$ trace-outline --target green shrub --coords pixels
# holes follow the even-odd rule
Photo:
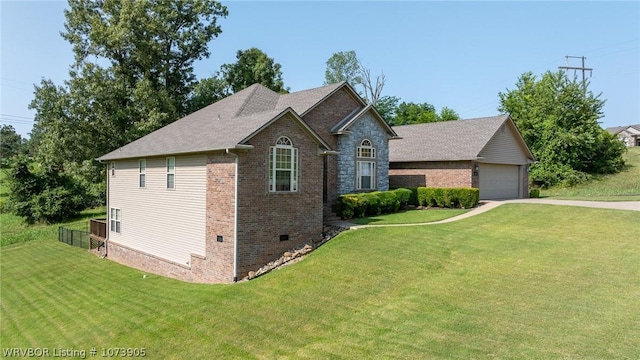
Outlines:
[[[377,194],[377,195],[380,200],[381,208],[381,212],[385,214],[395,213],[399,210],[401,205],[397,195],[395,191],[384,191]]]
[[[449,207],[448,189],[446,188],[434,188],[433,192],[433,196],[435,204],[435,206],[443,208],[444,207]]]
[[[420,187],[417,189],[418,197],[418,201],[419,205],[432,207],[434,206],[452,208],[471,208],[477,205],[479,200],[479,189],[475,188],[432,188]]]
[[[409,189],[405,188],[399,188],[394,190],[393,190],[400,204],[400,206],[404,206],[412,204],[411,201],[413,195],[413,191]],[[415,204],[417,201],[417,195],[416,198],[416,202],[412,203]]]
[[[345,194],[338,197],[338,201],[335,209],[337,214],[343,219],[357,218],[367,216],[375,216],[384,213],[392,213],[398,211],[401,204],[395,189],[391,191],[378,191],[367,193],[349,194]],[[408,189],[402,189],[405,191],[400,191],[406,200],[409,196]]]
[[[414,187],[412,188],[408,188],[411,192],[411,196],[408,202],[408,205],[412,205],[417,206],[419,205],[418,196],[418,187]]]
[[[457,207],[465,209],[473,208],[478,204],[479,200],[479,189],[475,188],[457,188],[457,200],[458,202]]]
[[[531,189],[529,193],[529,198],[539,198],[540,196],[540,190],[537,188],[533,188],[535,189]]]
[[[350,219],[356,217],[362,217],[365,215],[366,207],[366,201],[364,197],[359,194],[346,194],[338,197],[337,208],[337,215],[344,219]]]
[[[418,206],[429,206],[427,207],[435,206],[434,190],[435,188],[418,187],[417,190],[417,202]]]
[[[380,215],[382,212],[382,204],[380,199],[378,195],[380,192],[372,192],[368,193],[363,193],[359,195],[364,197],[366,205],[365,215],[372,216]]]

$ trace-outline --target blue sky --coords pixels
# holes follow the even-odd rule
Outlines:
[[[335,52],[354,50],[374,75],[384,71],[387,81],[382,95],[398,96],[402,101],[431,103],[439,110],[445,106],[453,109],[464,118],[498,115],[498,93],[513,89],[521,73],[530,71],[538,75],[566,64],[565,55],[586,57],[586,67],[593,68],[589,89],[606,100],[602,127],[640,123],[640,2],[433,2],[429,1],[389,2],[370,1],[334,2],[281,1],[277,2],[222,1],[229,9],[229,17],[219,20],[223,33],[210,43],[211,57],[195,64],[198,78],[209,77],[224,63],[234,63],[237,50],[257,47],[281,64],[285,85],[296,91],[323,85],[327,59]],[[32,129],[34,112],[27,108],[33,97],[33,85],[45,77],[61,85],[73,60],[71,46],[58,35],[64,28],[63,10],[68,4],[60,1],[2,1],[0,2],[1,22],[1,123],[13,125],[23,137]],[[572,59],[570,65],[579,66],[581,61]]]

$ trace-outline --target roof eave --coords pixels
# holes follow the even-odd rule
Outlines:
[[[140,159],[150,157],[177,156],[199,154],[208,153],[217,151],[234,150],[250,150],[254,148],[254,145],[242,144],[237,144],[230,147],[229,146],[219,147],[207,149],[202,149],[190,151],[178,152],[172,152],[152,154],[135,154],[127,155],[119,157],[107,156],[108,154],[104,156],[93,159],[99,162],[132,159]]]

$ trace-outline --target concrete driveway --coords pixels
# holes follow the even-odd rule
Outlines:
[[[435,222],[412,224],[397,224],[377,225],[373,224],[365,225],[356,225],[342,220],[331,222],[328,224],[350,229],[356,229],[370,227],[383,227],[406,226],[417,226],[439,224],[447,223],[464,219],[493,209],[503,204],[510,203],[548,204],[554,205],[573,206],[588,207],[595,208],[640,211],[640,201],[607,202],[595,201],[583,201],[563,200],[536,198],[530,199],[493,200],[484,200],[480,201],[480,205],[472,210],[464,214]]]
[[[503,203],[524,203],[547,204],[557,205],[576,206],[596,208],[611,209],[625,210],[640,211],[640,201],[628,201],[614,202],[592,201],[557,200],[557,199],[532,198],[528,199],[517,199],[501,201]]]

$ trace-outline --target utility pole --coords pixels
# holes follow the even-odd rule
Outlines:
[[[583,87],[585,86],[586,77],[585,76],[585,72],[589,70],[589,76],[593,75],[592,74],[593,68],[587,68],[585,67],[585,63],[586,57],[582,56],[581,57],[575,56],[565,56],[566,60],[566,66],[561,66],[557,67],[560,69],[567,70],[574,70],[574,77],[579,69],[582,73],[582,77]],[[574,66],[570,66],[569,61],[570,58],[577,59],[581,59],[582,61],[582,66],[580,67]]]

